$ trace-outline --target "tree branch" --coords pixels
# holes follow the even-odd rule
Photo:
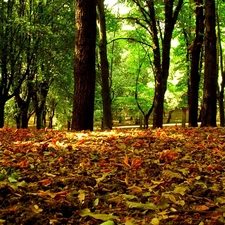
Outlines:
[[[128,38],[124,37],[125,38],[121,37],[123,38],[117,38],[110,40],[112,41],[107,42],[107,44],[109,44],[115,41],[122,40],[127,40],[127,41],[139,43],[147,46],[151,48],[153,48],[153,46],[145,42],[138,40],[134,38],[132,38],[126,37]]]

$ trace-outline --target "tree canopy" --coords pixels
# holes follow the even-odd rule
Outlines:
[[[216,2],[214,14],[207,15],[207,2],[197,1],[192,2],[186,1],[153,1],[121,0],[109,5],[106,1],[99,0],[96,21],[105,21],[98,24],[105,24],[105,28],[97,29],[96,35],[89,36],[90,40],[95,40],[95,55],[89,57],[95,59],[96,81],[84,79],[83,83],[93,83],[95,91],[94,105],[86,103],[94,113],[94,117],[90,117],[90,126],[79,129],[91,129],[93,124],[104,129],[112,128],[112,123],[120,122],[128,118],[132,119],[133,123],[143,117],[145,126],[162,127],[166,120],[164,115],[172,112],[176,109],[189,109],[189,126],[197,126],[197,121],[202,121],[202,126],[212,125],[212,123],[203,123],[207,120],[203,115],[209,115],[210,110],[204,113],[206,89],[214,90],[214,100],[209,100],[210,104],[214,104],[213,118],[215,127],[217,107],[219,112],[220,124],[224,125],[223,95],[224,83],[223,34],[224,2],[220,1]],[[47,0],[43,1],[32,1],[24,0],[20,2],[12,0],[2,1],[0,6],[2,18],[1,22],[0,81],[0,127],[6,125],[26,128],[34,122],[37,128],[42,128],[46,126],[65,127],[71,123],[72,114],[78,103],[73,103],[77,98],[78,94],[74,96],[74,88],[79,82],[76,77],[79,73],[74,58],[76,50],[75,43],[77,39],[75,25],[79,21],[75,17],[75,1],[70,0],[60,1]],[[211,81],[206,88],[206,72],[212,74],[205,66],[210,64],[206,63],[209,48],[207,33],[207,23],[203,24],[203,20],[208,18],[216,20],[212,26],[217,38],[216,50],[213,57],[216,61],[217,69],[212,66],[215,78],[213,89]],[[89,88],[78,93],[84,96]],[[101,6],[104,2],[104,12]],[[83,120],[88,120],[86,115]],[[215,105],[218,99],[219,105]]]

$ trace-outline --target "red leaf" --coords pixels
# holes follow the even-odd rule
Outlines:
[[[141,165],[143,162],[141,158],[136,158],[132,160],[131,167],[135,169],[138,169]]]
[[[6,155],[11,155],[12,153],[12,152],[8,150],[4,150],[3,154],[4,153]]]
[[[46,186],[50,185],[52,183],[50,179],[45,179],[38,182],[41,183]]]
[[[68,193],[67,189],[66,191],[63,191],[55,193],[55,196],[66,196]]]

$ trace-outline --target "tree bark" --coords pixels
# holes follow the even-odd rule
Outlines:
[[[204,29],[204,25],[203,4],[203,0],[195,0],[196,8],[195,7],[196,15],[196,25],[195,38],[191,51],[191,62],[190,81],[189,110],[189,126],[192,127],[197,127],[198,125],[198,94],[199,90],[200,74],[200,68],[201,52],[203,41]]]
[[[76,16],[75,20],[76,24],[75,50],[74,81],[74,89],[73,113],[72,118],[72,130],[93,130],[94,105],[95,87],[95,80],[96,76],[95,69],[95,55],[96,33],[96,4],[95,0],[76,0]]]
[[[219,94],[219,105],[220,121],[220,126],[223,127],[225,126],[224,107],[224,95],[225,79],[225,71],[222,71],[222,81],[220,87],[221,88]]]
[[[182,127],[185,128],[186,124],[186,120],[187,108],[186,107],[182,107]]]
[[[15,93],[15,100],[18,107],[19,113],[18,117],[17,126],[19,128],[28,128],[29,116],[28,114],[29,110],[30,102],[32,98],[31,84],[30,86],[28,83],[27,88],[27,95],[23,100],[20,95],[19,91],[18,89]]]
[[[0,127],[1,129],[4,125],[4,114],[5,102],[1,97],[0,106]]]
[[[112,120],[111,101],[109,79],[110,79],[109,72],[109,65],[107,57],[107,44],[106,29],[106,25],[104,7],[104,0],[97,0],[99,25],[99,33],[100,39],[99,48],[100,52],[101,72],[101,86],[102,90],[101,91],[103,103],[103,129],[112,129]]]
[[[45,106],[46,100],[48,93],[50,84],[49,81],[45,80],[47,81],[42,81],[39,85],[38,89],[36,91],[33,96],[33,101],[35,105],[36,121],[36,128],[38,129],[42,129],[44,125],[43,120]]]
[[[219,106],[220,124],[221,127],[223,127],[225,126],[224,103],[224,96],[225,78],[225,74],[223,62],[224,61],[222,45],[221,35],[220,20],[219,10],[220,6],[218,2],[217,3],[217,12],[216,16],[217,26],[218,44],[218,55],[220,68],[222,79],[220,86],[219,88],[218,86],[219,91],[218,95],[219,101],[218,100]]]
[[[43,114],[44,108],[40,107],[37,109],[36,110],[36,129],[42,129],[43,127]]]
[[[167,122],[165,123],[170,123],[172,117],[172,113],[176,110],[170,110],[168,115]]]
[[[0,78],[0,100],[1,102],[0,107],[4,107],[0,109],[0,128],[4,126],[4,111],[5,103],[15,95],[14,91],[19,89],[27,74],[27,70],[23,71],[23,67],[22,65],[21,58],[23,58],[23,52],[25,48],[26,38],[27,38],[26,33],[21,31],[21,26],[14,22],[15,18],[20,20],[21,18],[25,20],[23,12],[24,11],[23,7],[19,8],[15,8],[17,7],[16,1],[2,1],[0,9],[1,18],[0,23],[0,63],[1,67],[0,69],[1,73]]]
[[[205,51],[204,80],[203,103],[201,123],[201,127],[208,126],[216,126],[217,100],[218,75],[217,60],[216,40],[215,23],[215,1],[213,0],[206,0],[205,3],[205,26],[206,30],[205,39]]]
[[[167,88],[167,81],[169,73],[170,59],[170,52],[172,36],[173,31],[180,11],[184,0],[179,0],[176,7],[174,5],[174,1],[168,0],[165,1],[165,20],[164,37],[161,37],[162,45],[162,56],[161,58],[160,47],[158,37],[158,33],[155,13],[153,0],[148,1],[148,6],[150,14],[150,27],[152,35],[154,46],[153,50],[154,54],[155,78],[155,96],[154,100],[153,123],[153,128],[162,127],[163,125],[164,100],[165,93]]]

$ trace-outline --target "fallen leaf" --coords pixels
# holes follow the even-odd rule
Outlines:
[[[126,188],[129,190],[130,190],[135,193],[142,193],[143,192],[141,188],[137,186],[133,185],[133,186]]]
[[[108,214],[94,213],[93,213],[88,209],[83,209],[82,211],[81,209],[80,216],[84,217],[86,216],[90,216],[96,219],[102,220],[105,221],[112,220],[116,219],[114,220],[119,220],[119,217],[117,216],[112,215]]]
[[[143,162],[141,158],[136,158],[132,160],[131,167],[135,169],[138,169],[141,165]]]
[[[127,154],[125,154],[124,160],[124,164],[128,166],[129,167],[131,167],[130,163],[129,165],[129,160]]]
[[[147,209],[152,210],[156,210],[157,208],[157,206],[153,203],[149,203],[143,204],[145,203],[140,203],[128,201],[126,201],[126,203],[129,208],[133,208],[147,210]]]

